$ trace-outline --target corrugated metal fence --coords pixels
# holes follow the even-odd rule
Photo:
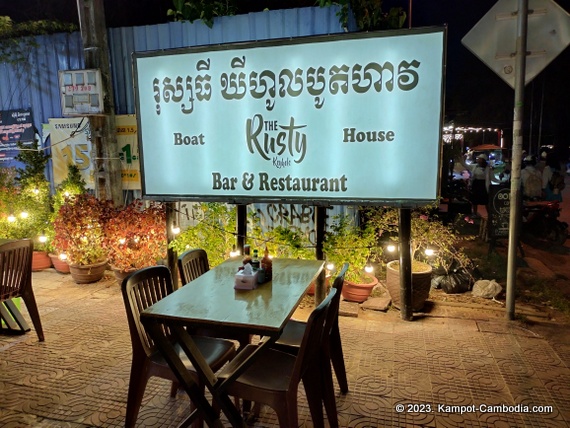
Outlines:
[[[150,26],[128,27],[109,29],[108,34],[116,114],[135,114],[131,56],[133,52],[235,42],[329,34],[342,32],[336,13],[337,7],[319,7],[268,11],[215,19],[213,27],[209,28],[200,21],[192,23],[178,22]],[[83,48],[80,33],[71,33],[36,37],[33,46],[22,45],[21,49],[29,49],[29,61],[16,65],[0,63],[0,110],[21,109],[31,109],[37,130],[51,118],[62,117],[58,84],[58,70],[84,69]]]

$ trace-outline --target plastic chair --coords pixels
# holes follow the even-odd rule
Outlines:
[[[187,285],[203,274],[209,271],[209,263],[206,251],[202,249],[191,249],[180,255],[177,262],[180,277],[183,285]],[[204,336],[216,337],[235,340],[239,342],[241,349],[251,342],[251,335],[246,333],[224,330],[215,330],[203,328],[197,329],[192,329],[192,334]]]
[[[330,357],[340,389],[343,394],[349,391],[348,385],[338,321],[340,299],[346,272],[350,264],[345,263],[342,267],[340,272],[333,284],[333,288],[337,290],[337,294],[334,299],[329,314],[332,324],[330,334],[327,341],[325,341],[326,349]],[[298,352],[306,327],[306,323],[301,321],[294,320],[290,320],[286,325],[282,334],[272,347],[282,351],[294,354]]]
[[[27,238],[23,240],[10,241],[0,244],[0,329],[11,333],[22,334],[31,329],[16,306],[11,299],[21,297],[25,304],[37,334],[39,341],[44,341],[44,335],[39,313],[32,287],[32,264],[33,242]],[[5,330],[1,326],[2,320],[6,326]]]
[[[324,427],[321,399],[321,371],[319,367],[321,359],[319,355],[326,326],[327,313],[337,292],[334,288],[328,296],[310,315],[300,347],[296,356],[270,348],[265,348],[257,355],[246,370],[236,379],[228,384],[226,392],[230,395],[254,402],[267,404],[276,411],[280,427],[287,428],[298,426],[298,418],[297,397],[299,384],[302,379],[311,412],[314,426],[318,428]],[[218,375],[218,379],[226,379],[256,350],[259,345],[247,345]]]
[[[173,291],[172,280],[169,269],[164,266],[153,266],[134,272],[122,281],[122,293],[127,315],[132,347],[132,363],[129,384],[125,427],[134,427],[137,419],[138,413],[149,377],[156,376],[173,381],[171,392],[171,396],[175,396],[178,388],[177,378],[161,355],[153,341],[140,321],[140,313]],[[235,356],[235,347],[233,343],[227,340],[205,337],[193,337],[197,346],[214,372],[218,370]],[[190,362],[182,350],[178,352],[183,358],[185,365],[198,385],[203,386]]]

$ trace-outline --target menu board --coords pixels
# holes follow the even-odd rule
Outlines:
[[[510,209],[510,185],[491,185],[489,191],[488,220],[488,234],[489,238],[499,238],[508,237],[509,233]]]

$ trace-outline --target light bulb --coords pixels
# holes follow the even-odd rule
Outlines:
[[[429,248],[428,247],[425,251],[425,255],[428,256],[433,256],[435,252],[434,251],[433,249]]]
[[[7,218],[7,221],[11,223],[16,221],[16,217],[14,215],[10,214]]]
[[[27,219],[29,217],[29,213],[25,211],[24,211],[20,213],[20,217],[23,219]]]
[[[388,245],[386,249],[387,249],[388,252],[395,252],[396,250],[396,246],[392,244],[391,244],[389,245]]]
[[[174,224],[171,228],[172,233],[175,235],[179,234],[180,232],[180,227],[179,227],[175,225]]]
[[[230,252],[230,257],[235,257],[240,255],[240,251],[238,250],[233,250],[231,251]]]
[[[47,237],[44,235],[40,235],[38,239],[40,243],[44,243],[47,242]]]
[[[335,264],[331,262],[326,265],[326,269],[330,271],[334,270],[335,265],[333,265]]]
[[[35,188],[33,191],[33,193],[37,195],[38,193],[39,195],[39,189]]]
[[[124,238],[120,238],[119,241],[119,242],[122,246],[126,241],[126,239]]]
[[[65,253],[61,253],[59,256],[59,259],[63,261],[67,259],[67,255]]]
[[[374,270],[373,266],[369,265],[366,265],[365,268],[365,272],[370,274],[370,272],[371,274]]]

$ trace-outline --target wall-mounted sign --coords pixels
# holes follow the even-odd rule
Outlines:
[[[49,133],[51,142],[53,174],[55,186],[61,183],[67,176],[69,163],[77,165],[88,188],[93,189],[94,185],[92,158],[91,153],[92,148],[89,121],[87,117],[79,117],[75,118],[49,119]],[[124,190],[141,190],[140,177],[136,118],[132,115],[116,115],[116,129],[117,141],[121,162],[122,184]]]
[[[308,202],[312,204],[377,203],[397,205],[417,205],[437,200],[442,129],[445,44],[445,28],[432,28],[390,32],[377,32],[210,46],[133,54],[143,194],[147,197],[164,200],[181,199],[238,202]]]
[[[91,133],[88,117],[77,117],[75,118],[55,118],[49,119],[53,175],[53,181],[56,186],[60,184],[67,176],[68,172],[68,165],[73,164],[77,166],[89,189],[94,189],[95,185],[91,158]]]
[[[133,115],[115,115],[116,125],[117,142],[119,151],[119,156],[121,160],[121,170],[123,190],[141,190],[139,157],[137,137],[137,128],[136,117]]]
[[[103,112],[103,89],[101,81],[101,75],[99,69],[88,69],[86,70],[71,70],[59,71],[59,83],[61,99],[62,113],[63,116],[71,116],[95,114],[99,114]]]
[[[0,167],[18,167],[22,168],[25,166],[20,162],[16,161],[15,158],[18,154],[17,142],[19,141],[25,144],[29,144],[33,143],[35,134],[34,129],[31,110],[21,109],[16,110],[8,110],[0,111]]]

